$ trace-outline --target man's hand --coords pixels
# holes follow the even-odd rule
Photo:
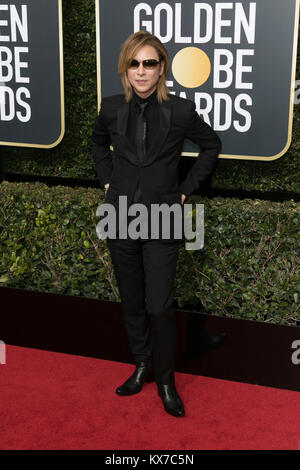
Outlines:
[[[183,204],[185,199],[186,199],[186,195],[182,194],[181,195],[181,204]]]
[[[109,187],[109,184],[105,184],[107,185],[104,185],[105,191],[106,193]]]

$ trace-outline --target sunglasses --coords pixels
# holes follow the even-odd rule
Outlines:
[[[132,60],[130,64],[129,68],[133,69],[137,69],[139,67],[140,63],[142,63],[144,68],[147,69],[153,69],[157,67],[157,65],[162,61],[160,60],[152,59],[148,59],[140,62],[136,60]]]

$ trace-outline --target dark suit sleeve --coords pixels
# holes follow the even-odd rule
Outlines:
[[[195,162],[187,175],[187,176],[180,186],[181,192],[187,196],[198,190],[203,182],[212,174],[216,166],[219,154],[221,150],[221,141],[213,129],[202,119],[201,119],[196,110],[195,103],[191,103],[191,111],[189,123],[186,131],[185,138],[189,139],[200,147],[200,151]]]
[[[105,98],[104,98],[101,105],[101,109],[97,118],[92,134],[92,156],[94,160],[96,169],[97,175],[100,181],[101,186],[104,187],[104,185],[110,182],[110,179],[113,168],[112,153],[110,149],[111,139],[109,130],[108,130],[105,118]]]

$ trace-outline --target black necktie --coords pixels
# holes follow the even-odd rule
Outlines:
[[[141,163],[145,163],[146,153],[146,141],[147,125],[145,115],[145,111],[147,104],[148,106],[148,101],[142,100],[144,101],[138,101],[138,103],[140,110],[137,120],[136,129],[136,143],[137,155]],[[140,184],[139,182],[132,201],[137,202],[141,202],[141,191]]]
[[[136,134],[136,142],[137,154],[142,164],[145,160],[146,154],[146,139],[147,125],[145,115],[145,111],[147,104],[148,106],[148,101],[138,101],[138,104],[140,108],[140,112],[137,119]]]

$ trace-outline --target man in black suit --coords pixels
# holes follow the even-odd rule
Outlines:
[[[126,196],[129,206],[133,203],[143,203],[149,210],[153,204],[165,203],[169,205],[178,204],[182,210],[185,198],[195,192],[214,170],[222,145],[216,133],[197,115],[194,102],[171,95],[165,84],[169,68],[169,57],[163,45],[155,36],[146,31],[139,31],[128,38],[124,44],[119,57],[119,73],[124,89],[124,94],[103,98],[100,112],[93,130],[93,156],[100,183],[106,190],[105,202],[110,203],[119,211],[119,196]],[[174,296],[174,282],[180,240],[171,235],[166,241],[159,231],[159,238],[121,238],[118,226],[116,238],[107,238],[122,303],[122,309],[130,347],[136,363],[135,371],[115,392],[120,395],[130,395],[140,392],[145,381],[150,382],[154,376],[165,410],[173,416],[181,417],[185,415],[183,404],[176,388],[174,375],[175,359],[176,329],[173,306]],[[199,145],[200,153],[184,181],[179,183],[178,166],[185,137]],[[114,162],[109,148],[112,144],[114,152]],[[129,216],[127,223],[132,220]]]

